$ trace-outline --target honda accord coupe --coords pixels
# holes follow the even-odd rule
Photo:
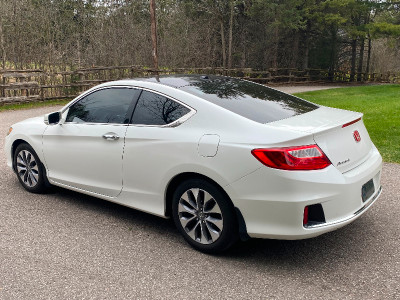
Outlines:
[[[211,253],[223,252],[240,239],[244,240],[249,238],[298,239],[311,238],[339,228],[353,221],[367,211],[382,192],[380,182],[382,158],[370,139],[360,113],[320,106],[256,83],[223,76],[173,75],[110,82],[99,85],[81,94],[59,111],[13,124],[6,138],[5,147],[8,165],[13,169],[23,187],[30,192],[38,193],[53,185],[83,193],[166,218],[172,217],[178,229],[189,244],[200,251]]]

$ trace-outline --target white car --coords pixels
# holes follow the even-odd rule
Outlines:
[[[380,177],[382,165],[382,158],[370,139],[360,113],[320,106],[259,84],[227,77],[191,75],[168,76],[109,82],[90,89],[72,101],[60,111],[14,124],[10,129],[5,146],[8,165],[14,170],[23,187],[30,192],[41,192],[50,184],[80,192],[163,217],[173,217],[175,224],[186,240],[195,248],[203,252],[216,253],[227,249],[240,238],[304,239],[317,236],[344,226],[362,215],[375,201],[381,193]]]

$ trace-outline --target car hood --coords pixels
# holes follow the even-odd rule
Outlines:
[[[38,124],[43,123],[44,125],[44,115],[41,116],[29,118],[19,122],[15,123],[13,126],[21,124],[33,124],[31,123]]]

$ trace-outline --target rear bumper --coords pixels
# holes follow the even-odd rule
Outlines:
[[[349,216],[342,219],[327,223],[318,224],[305,227],[305,229],[310,230],[321,228],[333,228],[335,229],[341,227],[354,221],[355,220],[367,211],[374,202],[378,199],[381,194],[382,190],[382,187],[379,187],[379,188],[367,203],[360,209]]]
[[[352,222],[368,210],[381,194],[380,178],[382,166],[382,158],[374,146],[368,159],[361,165],[343,174],[332,166],[322,170],[293,172],[279,170],[263,167],[233,183],[225,188],[235,205],[242,213],[249,237],[283,239],[302,239],[314,237],[339,228]],[[303,215],[305,206],[321,203],[324,213],[326,222],[306,227],[303,226]],[[373,178],[375,191],[365,202],[362,201],[361,192],[362,186]]]

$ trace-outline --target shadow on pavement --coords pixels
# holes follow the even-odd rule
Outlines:
[[[372,247],[370,234],[374,229],[374,224],[367,214],[360,219],[344,228],[312,239],[291,241],[263,239],[254,239],[244,242],[240,242],[227,252],[221,255],[215,256],[205,255],[212,259],[219,259],[224,261],[245,262],[248,267],[257,266],[264,268],[273,267],[283,268],[287,267],[293,270],[299,269],[317,273],[321,270],[333,268],[339,263],[346,263],[346,261],[362,260],[364,255]],[[178,247],[177,251],[181,250],[188,251],[193,251],[193,255],[204,255],[189,247],[179,234],[171,219],[165,219],[103,200],[64,189],[56,187],[52,191],[57,201],[66,201],[73,205],[78,205],[83,209],[93,211],[104,216],[112,216],[122,226],[128,225],[132,227],[141,228],[151,235],[168,237],[165,247]]]

